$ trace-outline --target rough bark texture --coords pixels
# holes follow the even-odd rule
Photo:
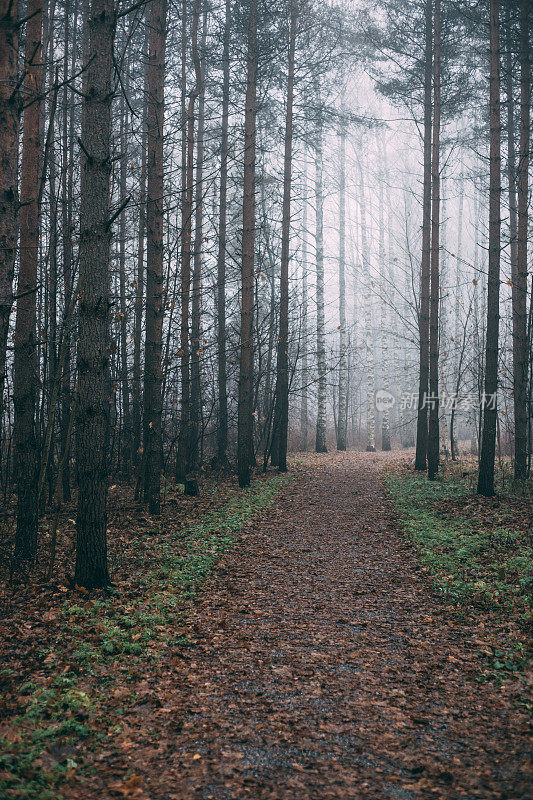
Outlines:
[[[145,271],[146,197],[147,145],[148,68],[148,58],[144,68],[144,89],[142,119],[141,150],[141,168],[139,180],[139,222],[137,244],[137,261],[135,283],[134,334],[132,396],[133,456],[138,477],[142,478],[139,467],[144,464],[141,432],[142,428],[142,386],[141,363],[143,311]],[[149,51],[149,26],[146,25],[145,52]],[[138,486],[142,485],[139,480]]]
[[[128,375],[128,348],[127,344],[128,322],[128,311],[126,295],[126,206],[120,216],[119,251],[119,284],[120,306],[120,379],[122,406],[122,469],[124,476],[129,478],[132,452],[132,426],[130,410],[130,393]],[[120,145],[122,157],[120,165],[120,201],[122,205],[127,202],[127,185],[126,178],[128,150],[128,107],[122,95],[120,105]],[[128,91],[128,78],[126,76],[125,91]],[[126,75],[129,75],[129,65],[126,64]]]
[[[72,420],[71,357],[71,340],[73,323],[72,314],[67,313],[71,306],[73,287],[73,246],[72,241],[73,219],[73,194],[75,107],[73,90],[64,85],[62,97],[62,186],[61,209],[64,298],[63,337],[65,352],[65,363],[62,376],[61,397],[61,441],[62,461],[61,476],[63,500],[68,503],[71,498],[70,464]],[[67,76],[69,69],[68,58],[70,54],[70,73],[74,75],[79,39],[77,28],[78,16],[78,0],[74,3],[72,35],[69,34],[69,14],[65,14],[65,47],[63,65],[63,79]]]
[[[20,259],[17,292],[18,296],[15,332],[14,387],[14,413],[15,468],[18,502],[14,562],[32,561],[36,555],[38,518],[37,481],[38,460],[36,430],[36,402],[38,374],[36,340],[36,307],[39,246],[39,218],[38,195],[41,142],[40,120],[42,8],[42,0],[29,0],[27,15],[35,14],[26,26],[26,39],[24,92],[26,104],[24,114],[20,198]]]
[[[218,408],[217,445],[217,462],[222,465],[227,465],[228,432],[227,373],[226,340],[226,257],[227,235],[227,206],[229,101],[230,93],[230,53],[231,7],[230,0],[225,1],[225,19],[223,39],[223,72],[221,130],[220,173],[219,216],[217,270],[217,386]]]
[[[153,0],[150,9],[150,29],[148,75],[147,121],[147,157],[146,260],[146,328],[144,382],[144,421],[145,499],[152,514],[160,514],[160,490],[162,459],[161,423],[162,407],[162,331],[164,307],[163,300],[163,193],[164,187],[163,152],[164,95],[167,0]]]
[[[525,0],[520,1],[520,127],[519,154],[517,182],[518,194],[517,207],[518,211],[516,261],[516,270],[512,278],[513,292],[513,384],[515,439],[515,478],[522,480],[527,477],[528,463],[527,402],[528,354],[527,318],[528,192],[528,180],[530,145],[531,67],[530,63],[529,24],[529,3]]]
[[[490,0],[490,175],[489,198],[489,239],[488,246],[489,254],[487,300],[487,318],[484,393],[482,404],[483,423],[477,492],[483,496],[494,496],[494,472],[497,414],[498,369],[499,351],[499,301],[500,279],[500,244],[501,228],[500,211],[501,195],[500,102],[499,27],[499,0]]]
[[[253,436],[253,363],[254,359],[253,336],[254,291],[255,207],[254,191],[256,154],[256,84],[257,62],[257,17],[258,5],[257,0],[250,0],[249,7],[247,55],[247,84],[245,106],[245,140],[244,163],[243,218],[241,275],[241,304],[240,359],[238,409],[238,479],[240,488],[250,485],[250,467],[254,459]]]
[[[346,318],[346,281],[345,277],[346,259],[346,124],[342,120],[339,139],[340,153],[339,198],[339,387],[338,410],[337,439],[337,450],[345,452],[347,443],[347,408],[348,404],[347,341]]]
[[[304,166],[302,178],[302,223],[301,232],[302,252],[301,256],[302,274],[301,319],[300,349],[301,355],[301,387],[300,430],[300,449],[306,452],[308,443],[308,357],[307,340],[308,328],[307,324],[308,302],[308,225],[307,164],[307,150],[304,154]]]
[[[321,109],[319,115],[316,134],[315,170],[316,256],[316,291],[317,313],[316,329],[317,339],[317,367],[318,379],[317,418],[315,448],[316,452],[327,452],[326,436],[327,432],[327,418],[326,399],[327,377],[325,334],[324,266],[323,217],[323,205],[324,201],[323,192],[323,125]],[[318,100],[319,106],[321,101],[319,96]]]
[[[78,482],[77,543],[75,583],[88,588],[104,586],[109,583],[107,560],[107,471],[109,411],[110,407],[108,330],[109,316],[109,258],[110,236],[109,216],[111,107],[112,99],[111,68],[116,17],[112,0],[92,0],[87,19],[88,53],[84,96],[82,104],[81,146],[84,154],[81,177],[80,235],[79,258],[79,319],[77,361],[78,383],[76,410],[76,449]]]
[[[198,121],[196,155],[195,200],[195,227],[191,308],[191,425],[190,466],[193,471],[200,465],[200,444],[202,433],[201,343],[202,279],[203,219],[203,194],[204,190],[203,177],[204,145],[205,115],[205,66],[202,58],[200,64],[200,87],[198,111]],[[204,3],[201,44],[200,52],[205,59],[207,28],[207,8]]]
[[[424,119],[423,146],[424,153],[423,182],[423,193],[422,250],[419,319],[419,383],[415,465],[416,470],[425,470],[427,465],[428,427],[428,409],[427,398],[429,382],[429,314],[431,230],[431,183],[432,109],[431,100],[432,96],[433,50],[433,23],[432,0],[426,0],[425,16]]]
[[[191,465],[190,461],[192,433],[191,423],[190,348],[191,253],[194,182],[194,143],[195,103],[200,91],[201,79],[201,69],[198,51],[198,26],[200,11],[200,0],[194,0],[191,28],[191,44],[196,83],[190,93],[187,109],[186,138],[186,160],[185,189],[183,199],[182,216],[181,285],[180,353],[181,391],[181,413],[179,437],[176,464],[176,480],[185,484],[186,477]]]
[[[289,273],[292,167],[293,109],[297,7],[298,0],[290,0],[290,21],[286,112],[284,151],[284,161],[281,256],[280,281],[279,330],[277,349],[277,365],[276,404],[274,426],[274,433],[277,438],[277,459],[279,472],[287,472],[287,448],[289,405],[289,366],[288,359],[289,337]]]
[[[433,98],[432,166],[431,188],[432,194],[431,217],[431,256],[430,279],[430,351],[429,382],[429,424],[427,458],[429,479],[434,480],[438,472],[439,462],[439,312],[440,290],[439,284],[440,230],[440,127],[441,105],[441,33],[440,0],[435,0],[434,7]]]
[[[389,355],[389,331],[387,317],[387,304],[385,299],[388,295],[386,281],[385,227],[384,212],[383,179],[380,183],[379,202],[379,253],[381,282],[380,313],[380,324],[382,371],[382,388],[386,393],[390,393],[390,373],[391,367]],[[390,418],[390,408],[386,403],[382,411],[381,434],[381,450],[386,451],[391,451]]]
[[[361,257],[364,274],[363,278],[364,284],[364,309],[365,331],[365,356],[366,390],[367,434],[366,441],[366,451],[375,452],[375,403],[374,399],[375,385],[374,351],[371,284],[370,265],[367,234],[365,189],[362,170],[359,164],[360,180],[360,195],[359,199],[361,228]]]
[[[451,414],[450,435],[450,450],[452,460],[456,460],[458,453],[457,439],[453,429],[453,421],[455,417],[458,396],[461,383],[460,361],[461,345],[461,308],[462,292],[461,288],[462,270],[462,238],[464,195],[464,176],[462,172],[459,181],[459,200],[457,230],[457,249],[455,261],[455,302],[454,325],[454,355],[455,389]]]
[[[20,98],[17,88],[18,68],[17,60],[18,50],[18,0],[0,0],[0,412],[3,408],[3,400],[6,365],[6,352],[9,322],[13,299],[12,291],[18,228],[18,177],[17,173],[18,161],[19,136]]]

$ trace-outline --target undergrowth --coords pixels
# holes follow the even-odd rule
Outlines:
[[[130,692],[127,684],[147,672],[169,647],[185,649],[193,645],[185,632],[174,633],[185,620],[187,600],[194,599],[200,585],[213,569],[223,553],[235,543],[238,532],[271,504],[277,493],[291,476],[277,474],[260,481],[231,497],[227,503],[172,531],[161,530],[161,537],[157,542],[157,558],[135,580],[126,597],[116,593],[109,596],[83,594],[69,595],[58,610],[58,632],[53,644],[44,646],[38,655],[44,671],[18,688],[17,702],[20,712],[9,720],[9,728],[0,739],[0,796],[44,800],[60,800],[62,783],[83,769],[83,749],[95,750],[112,734],[120,731],[122,715],[138,701],[132,684]],[[16,685],[16,677],[10,669],[0,670],[0,683]],[[112,689],[118,682],[124,687],[117,692]]]
[[[533,594],[533,535],[528,523],[527,499],[522,496],[495,499],[491,501],[474,497],[469,482],[456,472],[448,472],[437,481],[431,482],[419,472],[390,473],[386,479],[389,491],[406,533],[415,544],[421,561],[430,573],[433,586],[437,594],[460,609],[481,608],[500,616],[515,619],[521,631],[526,631],[532,620]],[[500,680],[521,671],[528,662],[524,641],[510,638],[481,653],[485,665],[484,678]],[[522,515],[516,512],[520,505],[527,510]]]

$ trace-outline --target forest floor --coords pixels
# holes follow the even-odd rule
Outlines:
[[[22,599],[4,595],[6,643],[3,677],[6,685],[0,729],[5,754],[0,761],[0,796],[77,799],[136,797],[145,800],[284,800],[462,798],[532,798],[528,757],[532,684],[527,665],[523,573],[529,557],[525,550],[518,565],[507,558],[503,573],[494,572],[482,537],[486,522],[491,545],[516,553],[519,533],[528,530],[527,501],[475,500],[464,490],[430,489],[406,467],[405,455],[350,453],[302,457],[287,477],[269,474],[240,496],[213,486],[186,516],[170,518],[158,530],[148,518],[131,532],[132,546],[115,566],[118,595],[92,598],[59,585],[27,590]],[[463,512],[476,522],[476,551],[467,556]],[[471,574],[477,557],[481,576]]]

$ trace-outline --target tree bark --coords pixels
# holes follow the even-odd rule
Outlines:
[[[258,0],[249,0],[247,56],[247,83],[245,105],[245,127],[242,248],[241,275],[240,369],[239,374],[238,419],[238,481],[241,488],[250,485],[250,467],[254,460],[253,429],[253,377],[254,355],[253,329],[254,299],[255,223],[255,200],[254,196],[256,149],[256,89],[257,67],[257,28]]]
[[[457,408],[457,400],[460,388],[460,348],[461,326],[461,285],[462,245],[463,212],[464,200],[464,176],[462,171],[459,180],[459,200],[457,230],[457,251],[455,261],[456,265],[455,276],[455,301],[454,342],[455,356],[454,361],[456,390],[452,399],[452,417],[455,417],[455,413]],[[456,460],[458,455],[458,447],[457,440],[451,423],[450,428],[450,450],[452,460]]]
[[[142,398],[141,357],[144,289],[145,273],[146,197],[147,143],[148,72],[150,59],[146,58],[144,67],[142,113],[141,154],[141,168],[139,182],[139,216],[137,246],[137,258],[135,282],[133,374],[132,389],[132,439],[133,457],[137,476],[137,485],[140,489],[144,482],[144,476],[141,476],[141,468],[145,461],[141,435],[142,427]],[[147,57],[149,53],[149,38],[150,34],[149,13],[145,12],[146,16],[145,51]]]
[[[301,312],[302,317],[301,328],[301,382],[302,386],[301,395],[300,422],[300,449],[305,452],[308,445],[308,429],[309,425],[308,412],[308,345],[307,341],[308,329],[307,324],[308,302],[308,217],[307,150],[305,150],[302,183],[302,229],[301,233],[302,247],[301,261],[302,265],[302,289]]]
[[[65,84],[62,93],[62,158],[61,191],[62,265],[64,290],[62,330],[65,363],[62,376],[60,432],[62,459],[61,475],[63,500],[69,503],[71,499],[70,481],[70,447],[72,427],[71,392],[71,350],[72,316],[67,313],[71,305],[73,287],[72,283],[73,255],[72,237],[73,223],[73,188],[75,115],[74,92]],[[66,81],[69,68],[69,50],[71,55],[70,70],[73,75],[75,71],[77,48],[77,33],[78,3],[74,2],[72,35],[70,32],[70,14],[65,13],[64,31],[65,35],[63,63],[63,80]]]
[[[274,434],[278,439],[277,454],[278,468],[280,472],[287,472],[287,449],[289,406],[289,366],[288,359],[289,337],[289,271],[291,211],[292,169],[293,111],[296,29],[298,12],[297,7],[298,0],[290,0],[290,17],[287,88],[284,155],[281,260],[280,271],[280,294],[279,331],[277,349],[277,367],[276,404],[274,426]]]
[[[340,156],[339,163],[340,168],[339,183],[339,388],[337,438],[337,450],[345,452],[347,443],[347,413],[348,397],[347,386],[346,299],[346,281],[345,277],[346,261],[346,122],[342,119],[339,135]],[[345,112],[343,107],[341,113]]]
[[[362,169],[359,163],[360,185],[360,204],[361,237],[362,249],[361,258],[364,271],[364,308],[365,330],[366,392],[367,431],[366,452],[375,452],[375,403],[374,399],[375,383],[374,352],[373,329],[372,302],[370,263],[367,238],[365,188]]]
[[[512,278],[513,334],[513,385],[515,438],[514,467],[515,479],[524,480],[527,476],[528,469],[527,392],[528,368],[527,301],[528,217],[528,176],[529,172],[530,136],[531,74],[529,33],[529,3],[525,0],[520,1],[520,128],[518,172],[517,176],[518,200],[517,205],[518,211],[516,261],[516,271]]]
[[[39,243],[39,217],[38,194],[41,149],[40,112],[41,100],[42,0],[30,0],[27,7],[27,15],[35,14],[26,25],[26,39],[24,93],[25,103],[23,126],[20,202],[20,259],[17,291],[18,295],[15,334],[14,384],[13,394],[15,417],[14,425],[15,467],[18,500],[14,558],[15,565],[33,561],[36,555],[37,541],[38,509],[37,497],[38,463],[36,427],[36,404],[38,377],[38,367],[36,337],[36,310]]]
[[[132,426],[130,410],[130,397],[128,371],[128,352],[127,341],[128,323],[126,293],[126,242],[127,228],[126,209],[125,205],[120,215],[119,234],[119,267],[120,333],[120,381],[122,405],[122,431],[123,435],[122,448],[122,470],[125,478],[129,478],[131,465],[132,449]],[[128,111],[126,100],[122,95],[120,105],[120,151],[121,155],[120,170],[120,204],[127,203],[127,187],[126,176],[128,153]],[[124,92],[128,91],[128,81],[127,76],[124,85]],[[128,64],[125,71],[128,72]]]
[[[18,174],[20,94],[17,90],[18,70],[18,0],[0,0],[0,415],[3,411],[3,403],[6,367],[6,357],[9,322],[13,301],[13,282],[18,232]]]
[[[384,196],[383,189],[384,175],[381,175],[379,198],[379,253],[381,282],[380,313],[380,323],[382,374],[382,390],[390,395],[390,373],[391,367],[389,355],[389,330],[387,322],[387,305],[384,298],[387,296],[386,275],[385,231],[384,212]],[[385,404],[382,411],[381,424],[381,451],[391,451],[390,423],[390,411],[389,406]]]
[[[435,0],[434,5],[433,89],[433,110],[431,176],[431,254],[430,277],[430,346],[429,383],[430,397],[428,443],[427,453],[428,475],[429,480],[434,480],[438,472],[439,464],[439,307],[440,295],[439,276],[440,236],[440,129],[441,107],[441,29],[440,0]]]
[[[190,461],[191,470],[196,470],[199,465],[199,448],[202,429],[201,364],[201,333],[203,222],[203,194],[204,190],[203,177],[205,110],[205,54],[207,31],[207,7],[204,2],[201,44],[202,59],[200,61],[200,85],[198,111],[198,122],[196,152],[195,207],[195,226],[191,310],[191,428]]]
[[[198,26],[200,11],[200,0],[194,0],[191,33],[192,55],[195,71],[195,84],[189,96],[187,112],[186,147],[187,149],[185,191],[182,213],[181,289],[180,353],[181,369],[181,414],[176,467],[176,481],[185,483],[187,474],[191,466],[191,446],[192,438],[191,415],[190,356],[190,305],[191,283],[191,254],[194,177],[194,146],[195,102],[200,92],[201,80],[201,69],[198,51]]]
[[[163,295],[163,210],[164,176],[163,151],[165,60],[167,12],[167,0],[153,0],[150,9],[150,27],[148,73],[147,124],[147,197],[146,220],[146,327],[143,407],[144,405],[144,427],[145,499],[151,514],[159,515],[162,459],[162,332],[164,308]]]
[[[324,213],[323,180],[323,130],[322,109],[319,107],[316,134],[315,172],[316,258],[316,290],[317,312],[316,330],[317,340],[317,363],[318,381],[317,416],[315,449],[317,453],[327,453],[327,426],[326,403],[327,377],[325,337],[324,263],[323,218]],[[317,100],[320,107],[321,99],[317,92]]]
[[[432,138],[432,103],[433,49],[433,0],[426,0],[425,15],[424,96],[424,124],[423,141],[424,163],[423,169],[422,246],[419,321],[419,380],[415,469],[425,471],[427,464],[428,430],[429,345],[430,287],[431,230],[431,185],[432,169],[431,160]]]
[[[230,61],[231,1],[225,0],[225,21],[223,39],[223,51],[222,64],[223,70],[221,132],[219,212],[217,270],[217,386],[218,408],[217,447],[217,460],[219,465],[226,466],[228,462],[228,413],[227,390],[226,318],[226,258],[227,236],[227,207],[229,102],[230,96]]]
[[[111,71],[116,17],[113,0],[92,0],[87,21],[89,57],[87,61],[85,90],[82,106],[81,146],[84,153],[81,176],[80,234],[79,259],[79,315],[77,365],[78,383],[76,409],[76,449],[78,482],[77,541],[75,583],[88,589],[109,585],[107,558],[107,475],[109,414],[110,410],[108,329],[110,292],[109,279],[109,254],[110,242],[109,203],[111,164],[110,149],[112,92]]]
[[[499,0],[490,0],[490,67],[489,88],[490,110],[489,114],[490,126],[490,156],[489,217],[487,317],[484,394],[482,400],[482,408],[483,422],[477,491],[481,495],[494,496],[494,472],[497,414],[498,369],[499,353],[499,313],[501,220],[500,215],[501,191],[500,102],[499,25]]]

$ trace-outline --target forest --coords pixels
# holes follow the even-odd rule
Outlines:
[[[531,797],[527,736],[531,729],[533,569],[533,328],[531,140],[533,6],[529,0],[0,0],[0,797],[48,800],[136,797],[146,800],[312,800]]]

